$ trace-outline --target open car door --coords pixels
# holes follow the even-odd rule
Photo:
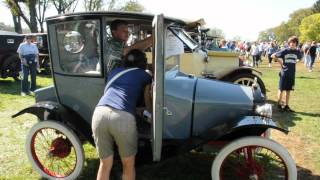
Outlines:
[[[153,98],[153,112],[152,133],[152,142],[153,161],[160,161],[161,159],[162,139],[164,111],[164,53],[164,18],[163,14],[155,16],[152,24],[153,28],[153,48],[154,46],[153,55],[153,69],[154,75]]]

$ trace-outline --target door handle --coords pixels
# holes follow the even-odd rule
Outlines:
[[[163,108],[167,116],[172,116],[174,114],[166,107]]]

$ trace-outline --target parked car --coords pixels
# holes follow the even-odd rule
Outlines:
[[[21,35],[13,32],[1,31],[0,32],[0,77],[3,78],[12,77],[16,80],[18,80],[20,70],[21,70],[19,57],[16,51],[17,51],[18,48],[20,43],[23,42],[24,36]]]
[[[32,127],[26,139],[26,149],[28,157],[34,169],[44,177],[50,179],[76,179],[83,169],[85,157],[83,147],[84,142],[89,142],[94,145],[91,128],[91,118],[95,107],[104,90],[105,82],[105,66],[108,61],[105,57],[107,49],[106,43],[110,35],[110,22],[116,19],[122,19],[129,22],[130,31],[134,32],[143,37],[153,34],[153,47],[149,55],[150,69],[153,73],[153,112],[151,124],[144,121],[142,115],[136,114],[139,142],[139,153],[153,161],[157,162],[165,159],[169,153],[184,153],[209,142],[218,142],[224,146],[219,152],[212,164],[211,175],[213,180],[222,179],[277,179],[294,180],[298,177],[294,161],[286,149],[281,145],[273,140],[260,136],[269,128],[288,133],[286,129],[277,124],[272,118],[272,109],[270,104],[266,104],[265,99],[259,88],[238,85],[231,83],[194,76],[180,71],[180,55],[184,53],[184,46],[188,47],[197,56],[205,57],[198,45],[184,30],[185,22],[174,18],[165,18],[161,15],[154,16],[149,14],[118,12],[87,12],[55,16],[47,19],[50,57],[52,61],[52,73],[55,85],[40,89],[35,92],[36,103],[16,113],[13,117],[19,116],[25,113],[29,113],[38,117],[39,122]],[[131,36],[132,42],[136,36]]]
[[[261,72],[244,63],[244,58],[239,52],[231,51],[227,49],[221,48],[218,47],[221,37],[210,36],[206,33],[211,29],[202,27],[205,25],[204,19],[199,20],[191,23],[192,26],[189,25],[187,31],[190,36],[196,41],[197,41],[199,45],[203,49],[208,53],[208,58],[200,60],[188,55],[181,60],[186,61],[187,66],[181,65],[181,69],[185,67],[185,71],[200,76],[211,79],[216,79],[224,81],[231,82],[248,86],[252,86],[256,78],[258,87],[259,87],[264,95],[266,95],[266,89],[264,83],[261,78],[262,74]],[[190,62],[194,65],[188,66]]]

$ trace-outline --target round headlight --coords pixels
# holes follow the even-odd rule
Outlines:
[[[272,105],[270,104],[266,104],[259,106],[259,105],[256,107],[255,112],[259,115],[265,117],[272,118]]]

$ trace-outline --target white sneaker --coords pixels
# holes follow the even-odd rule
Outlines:
[[[312,69],[309,69],[309,72],[312,72]]]
[[[33,91],[28,92],[30,93],[30,95],[34,96],[35,94],[35,92]]]
[[[21,92],[21,96],[26,96],[26,93],[25,92]]]

